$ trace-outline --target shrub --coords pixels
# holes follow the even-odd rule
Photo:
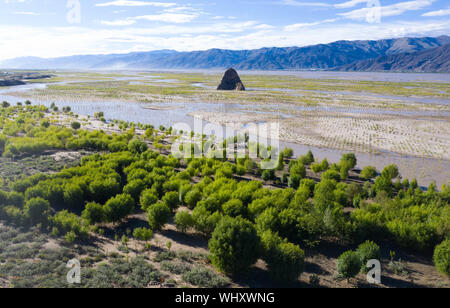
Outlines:
[[[343,167],[348,168],[348,170],[354,169],[355,168],[357,164],[357,160],[356,155],[352,153],[348,153],[343,155],[340,162],[340,166]]]
[[[157,202],[159,198],[158,198],[157,194],[154,190],[150,189],[147,189],[142,192],[140,200],[140,203],[143,210],[147,211],[149,207]]]
[[[367,265],[368,261],[374,259],[379,260],[381,259],[380,248],[377,244],[371,241],[366,241],[366,242],[362,244],[358,247],[357,252],[360,257],[361,263],[362,264],[361,269],[362,271],[367,273],[369,270],[366,265]]]
[[[196,267],[188,272],[184,273],[182,277],[184,281],[196,286],[206,288],[222,288],[227,286],[230,284],[230,280],[227,278],[219,275],[210,269],[202,267]]]
[[[128,183],[123,189],[123,193],[130,195],[137,203],[139,200],[139,198],[142,192],[146,187],[144,182],[143,181],[138,179],[139,180],[134,180]]]
[[[243,218],[246,214],[247,209],[239,199],[232,199],[223,205],[223,210],[224,214],[229,216],[232,217],[243,216]]]
[[[102,204],[106,202],[106,201],[120,193],[121,188],[119,183],[114,179],[110,178],[111,179],[97,179],[93,181],[89,184],[89,190],[91,198],[94,201]]]
[[[337,270],[340,276],[341,276],[348,279],[354,277],[359,274],[359,273],[361,269],[361,260],[359,254],[353,251],[348,251],[344,253],[338,258],[337,265]]]
[[[175,221],[177,229],[185,233],[188,230],[194,227],[195,223],[190,213],[186,211],[179,211],[175,216]]]
[[[81,124],[78,122],[72,122],[71,124],[71,128],[75,130],[77,130],[81,128]]]
[[[388,166],[382,171],[381,176],[384,178],[391,180],[391,181],[399,176],[399,171],[398,167],[394,164]]]
[[[178,207],[180,203],[180,200],[179,193],[174,191],[166,193],[162,199],[163,202],[173,211],[175,211]]]
[[[194,209],[198,202],[202,199],[202,195],[200,191],[199,190],[194,188],[194,189],[187,193],[185,199],[186,204],[187,204],[190,209]]]
[[[270,273],[275,280],[282,282],[286,282],[297,281],[304,269],[304,259],[305,255],[303,250],[298,246],[284,241],[276,234],[270,231],[267,231],[262,234],[261,240],[264,250],[264,259],[267,263]]]
[[[368,166],[364,168],[361,173],[361,176],[363,179],[370,180],[376,177],[378,172],[377,172],[376,168],[371,166]]]
[[[149,207],[148,212],[148,218],[150,226],[155,230],[160,230],[166,224],[167,224],[171,216],[171,211],[169,207],[164,203],[158,203]]]
[[[75,211],[80,211],[83,209],[84,205],[84,193],[80,186],[76,184],[67,184],[69,185],[65,185],[64,190],[63,196],[64,200],[64,204],[68,207],[68,209]]]
[[[91,202],[86,205],[85,209],[82,214],[82,217],[88,221],[91,225],[104,222],[106,218],[104,209],[101,204]]]
[[[30,222],[34,225],[47,223],[50,213],[50,206],[49,202],[41,198],[34,198],[29,200],[28,200],[25,206],[24,211],[25,215],[29,218]]]
[[[450,276],[450,240],[448,239],[447,239],[435,248],[433,261],[436,267],[439,272],[447,276]]]
[[[335,170],[330,169],[322,174],[321,179],[324,180],[333,180],[339,182],[341,180],[341,176],[340,173]]]
[[[24,196],[21,194],[17,192],[13,191],[14,192],[9,193],[7,200],[8,205],[12,205],[17,207],[22,208],[24,204]],[[1,203],[1,195],[0,197],[0,205]]]
[[[134,211],[134,202],[133,198],[129,195],[125,194],[121,194],[114,197],[109,200],[104,206],[105,216],[108,222],[120,222],[124,218],[129,215]]]
[[[219,223],[214,231],[211,239],[209,243],[209,247],[211,254],[211,261],[215,267],[224,272],[232,274],[236,274],[246,270],[257,261],[259,255],[260,241],[255,228],[250,222],[240,217],[234,218],[224,217]]]
[[[274,179],[275,177],[275,173],[273,169],[269,170],[264,170],[262,173],[262,179],[265,181],[269,181]]]
[[[147,242],[151,240],[153,236],[153,232],[151,229],[143,228],[136,228],[133,233],[133,236],[138,240]]]
[[[136,154],[140,154],[146,152],[148,149],[148,147],[146,143],[140,140],[136,139],[135,139],[129,142],[128,149],[131,153]]]

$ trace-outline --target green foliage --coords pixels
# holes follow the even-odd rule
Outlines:
[[[175,216],[175,222],[178,230],[185,233],[186,232],[195,226],[195,222],[190,213],[186,211],[179,211]]]
[[[235,217],[240,216],[245,217],[247,212],[247,209],[239,199],[232,199],[226,203],[222,206],[224,214],[229,216],[231,217]]]
[[[151,240],[153,236],[153,232],[151,229],[143,228],[136,228],[133,233],[133,236],[138,240],[147,242]]]
[[[148,208],[148,220],[150,225],[153,229],[154,230],[158,230],[163,229],[164,225],[168,223],[171,216],[171,211],[169,207],[164,203],[158,203],[153,205]]]
[[[396,178],[400,176],[398,168],[396,165],[392,164],[384,168],[384,169],[381,174],[381,177],[387,179],[391,181]]]
[[[146,189],[148,190],[144,190],[141,195],[140,202],[141,206],[144,211],[147,211],[151,205],[157,203],[158,199],[159,199],[156,192],[152,189]]]
[[[338,258],[337,265],[337,270],[340,276],[347,279],[352,278],[359,274],[362,265],[360,257],[356,252],[352,251],[348,251],[344,253]]]
[[[78,122],[72,122],[71,124],[71,128],[75,130],[77,130],[81,128],[81,124]]]
[[[180,205],[179,194],[180,193],[176,192],[173,191],[171,192],[166,193],[162,199],[162,202],[166,204],[170,209],[171,211],[175,211],[178,207]]]
[[[194,189],[187,193],[185,197],[185,201],[186,203],[190,209],[194,209],[198,202],[202,199],[202,195],[200,191],[199,190],[194,188]]]
[[[362,271],[367,273],[369,270],[366,266],[369,260],[375,259],[376,260],[381,260],[380,248],[378,245],[371,241],[367,241],[358,246],[357,252],[360,257],[362,266],[361,267]]]
[[[131,141],[130,142],[128,145],[128,150],[132,153],[137,154],[141,154],[148,150],[148,147],[146,143],[140,140],[136,139],[135,139]]]
[[[256,262],[259,255],[260,241],[255,228],[250,222],[240,217],[234,218],[224,217],[219,223],[214,231],[211,239],[209,243],[209,247],[211,254],[210,258],[214,266],[218,269],[226,273],[235,274],[243,272]]]
[[[227,278],[219,275],[210,269],[202,267],[195,267],[189,271],[184,273],[182,277],[184,281],[193,285],[204,288],[224,288],[230,284],[230,280]]]
[[[447,239],[435,248],[433,260],[436,267],[438,271],[442,274],[447,276],[448,278],[450,275],[450,240],[448,239]]]
[[[123,193],[126,194],[130,195],[135,201],[138,201],[141,194],[144,190],[146,187],[144,181],[137,179],[139,180],[134,180],[128,183],[123,189]]]
[[[91,225],[94,225],[98,223],[103,223],[106,219],[105,215],[105,211],[102,205],[101,205],[97,203],[91,202],[86,205],[85,209],[82,214],[82,217],[88,221]]]
[[[86,239],[88,236],[88,230],[83,224],[80,218],[76,215],[65,210],[58,213],[54,216],[53,220],[53,224],[54,228],[53,233],[57,235],[65,236],[65,238],[68,243],[72,243],[79,239]]]
[[[303,250],[298,246],[283,240],[276,234],[270,231],[266,231],[262,234],[261,239],[262,245],[264,249],[264,259],[268,265],[269,271],[274,279],[281,282],[290,282],[298,280],[304,269],[305,262],[304,261],[305,255]]]
[[[50,213],[50,205],[48,201],[41,198],[31,198],[33,199],[28,200],[25,205],[24,212],[25,214],[33,225],[42,224],[46,224],[48,221]]]
[[[125,194],[121,194],[114,197],[107,201],[104,207],[105,216],[107,221],[115,223],[122,221],[126,217],[131,214],[134,210],[135,203],[133,199],[130,195]]]
[[[374,179],[377,175],[378,172],[376,168],[371,166],[367,166],[362,170],[361,175],[362,178],[368,180]]]

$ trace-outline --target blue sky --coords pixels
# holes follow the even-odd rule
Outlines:
[[[165,49],[173,49],[181,51],[202,50],[213,48],[244,49],[278,46],[302,46],[339,40],[376,39],[406,36],[417,36],[450,34],[450,5],[448,0],[318,0],[244,0],[210,1],[190,0],[156,1],[132,0],[0,0],[0,60],[23,56],[53,57],[80,54],[119,53]]]

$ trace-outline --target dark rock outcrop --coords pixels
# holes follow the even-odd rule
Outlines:
[[[245,91],[245,87],[240,78],[237,72],[232,67],[225,72],[224,76],[220,85],[219,85],[217,90],[226,90],[230,91],[234,90],[239,91]]]

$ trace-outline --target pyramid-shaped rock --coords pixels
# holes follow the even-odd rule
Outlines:
[[[240,78],[237,72],[232,68],[231,68],[226,71],[221,83],[218,87],[218,90],[230,90],[230,91],[234,90],[241,91],[245,91],[245,87]]]

